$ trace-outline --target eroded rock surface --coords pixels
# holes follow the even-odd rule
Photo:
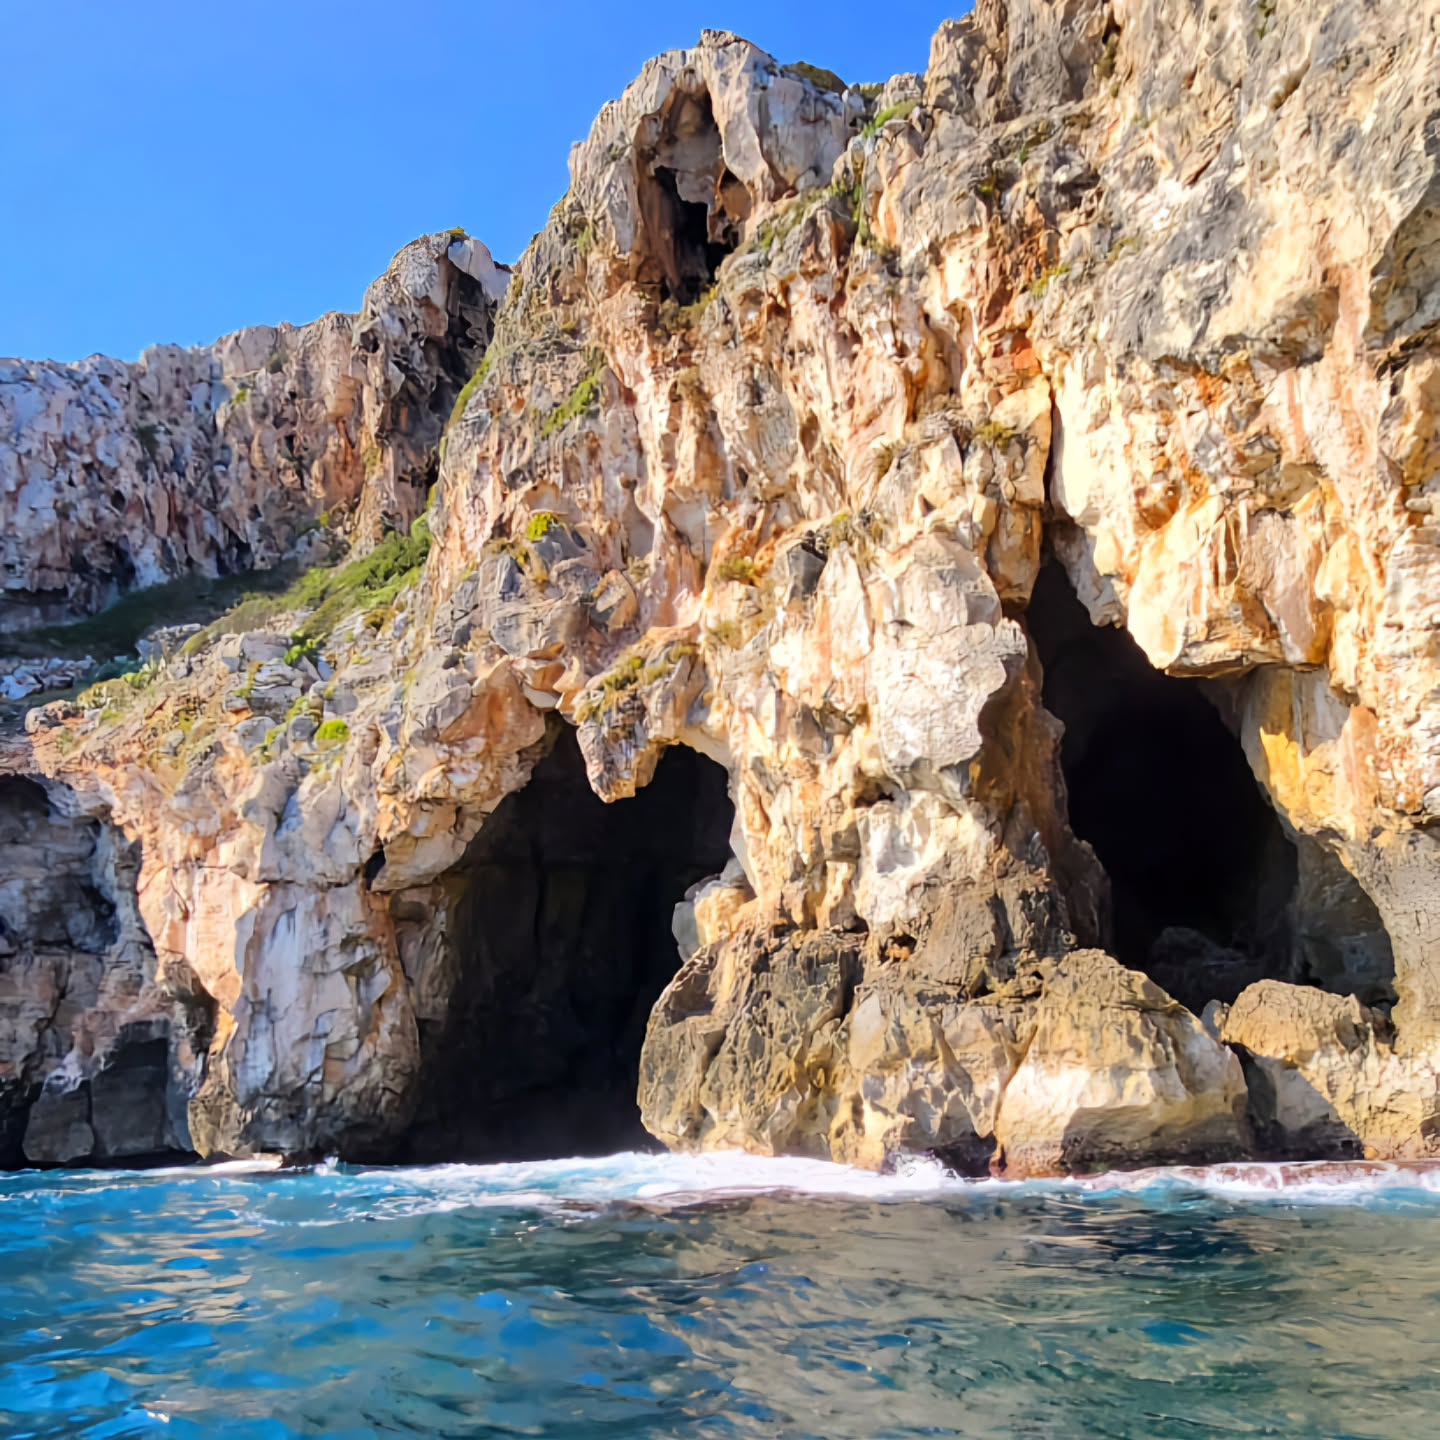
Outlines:
[[[154,957],[136,906],[138,857],[104,816],[64,808],[70,797],[23,778],[0,780],[0,1164],[72,1163],[189,1151],[184,1070],[197,1062],[192,1043],[204,1030],[204,1017],[170,1004],[145,986]]]
[[[423,507],[441,429],[459,390],[482,354],[506,279],[478,240],[444,231],[408,245],[369,289],[359,315],[332,313],[308,325],[252,326],[199,349],[157,345],[132,364],[97,355],[73,365],[0,359],[0,632],[69,619],[95,609],[124,591],[197,572],[211,576],[273,565],[317,517],[358,507],[363,529],[410,523]]]
[[[179,1067],[192,1143],[203,1152],[402,1153],[430,1077],[465,1064],[456,1001],[489,975],[469,873],[488,823],[572,725],[592,790],[624,807],[677,745],[725,766],[734,813],[730,858],[675,913],[676,974],[652,1011],[638,1070],[644,1122],[666,1144],[817,1154],[878,1166],[903,1148],[1015,1173],[1252,1155],[1434,1155],[1440,1015],[1436,605],[1437,221],[1437,19],[1414,5],[988,0],[936,34],[928,72],[837,95],[723,32],[651,62],[572,155],[570,190],[519,264],[489,334],[484,256],[433,236],[373,290],[362,320],[290,334],[274,376],[253,345],[214,426],[268,499],[237,529],[220,498],[191,508],[243,561],[285,552],[298,519],[343,496],[356,555],[413,519],[432,473],[424,566],[294,598],[294,609],[207,632],[159,658],[138,684],[34,710],[0,753],[0,769],[43,779],[141,848],[137,910],[155,950],[144,993],[214,1013],[208,1047]],[[543,982],[507,981],[486,999],[542,1049],[565,1010],[550,962]],[[12,570],[17,601],[100,598],[70,539],[40,547],[47,573]],[[74,471],[64,452],[36,450],[24,415],[13,426],[42,486]],[[287,501],[272,484],[287,435],[314,461]],[[511,1134],[545,1099],[540,1081],[505,1092]],[[477,367],[440,439],[464,354]],[[138,495],[170,484],[133,466]],[[536,1060],[516,1076],[580,1073]],[[381,462],[351,466],[370,435]]]

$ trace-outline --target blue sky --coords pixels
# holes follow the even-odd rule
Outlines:
[[[396,249],[421,232],[462,224],[505,260],[516,258],[566,186],[568,149],[651,54],[694,43],[703,27],[737,30],[781,59],[826,65],[852,83],[925,68],[930,36],[941,20],[969,8],[964,0],[806,3],[789,0],[669,0],[665,3],[467,3],[457,0],[267,0],[225,5],[205,0],[0,0],[4,39],[0,107],[0,355],[69,360],[97,351],[131,359],[152,342],[204,343],[245,324],[308,320],[330,309],[353,309]]]

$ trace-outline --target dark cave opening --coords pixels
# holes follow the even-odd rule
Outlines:
[[[633,798],[606,805],[591,792],[574,730],[565,725],[523,789],[506,798],[486,822],[461,865],[446,879],[451,893],[447,944],[455,982],[445,1019],[422,1027],[422,1071],[417,1113],[404,1149],[412,1161],[490,1161],[552,1158],[650,1146],[636,1103],[639,1056],[651,1009],[681,963],[671,926],[674,908],[693,884],[724,870],[733,815],[725,769],[688,748],[674,747],[662,757],[652,781]]]
[[[1197,1015],[1212,998],[1232,1002],[1245,986],[1263,978],[1304,981],[1294,962],[1294,898],[1298,873],[1297,851],[1252,773],[1241,746],[1200,682],[1158,672],[1124,629],[1094,625],[1059,565],[1051,561],[1041,571],[1026,617],[1044,672],[1044,704],[1065,726],[1061,757],[1073,832],[1091,845],[1110,881],[1110,949],[1125,965],[1144,971]]]
[[[684,306],[697,302],[714,282],[719,265],[739,244],[741,226],[751,204],[745,186],[725,167],[719,131],[708,93],[675,95],[660,115],[653,117],[635,144],[637,190],[644,234],[636,249],[639,282],[654,288],[658,299]]]
[[[706,203],[686,200],[681,193],[675,170],[661,166],[653,173],[665,203],[665,216],[660,233],[669,241],[668,264],[662,256],[665,277],[661,295],[682,305],[693,304],[713,282],[719,264],[734,247],[734,242],[715,241],[710,238],[710,209]]]

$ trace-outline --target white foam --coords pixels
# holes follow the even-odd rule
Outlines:
[[[599,1158],[359,1172],[388,1180],[408,1199],[407,1211],[495,1207],[547,1208],[634,1203],[660,1208],[773,1193],[884,1202],[1056,1194],[1163,1196],[1188,1191],[1245,1201],[1350,1204],[1400,1192],[1440,1199],[1440,1167],[1374,1163],[1244,1163],[1197,1167],[1160,1167],[1090,1176],[1027,1180],[967,1179],[955,1175],[934,1159],[911,1156],[884,1175],[816,1159],[759,1156],[736,1152],[711,1152],[697,1155],[625,1153]]]
[[[269,1173],[282,1169],[284,1165],[283,1157],[269,1155],[246,1159],[194,1163],[187,1165],[160,1167],[139,1171],[123,1172],[144,1177],[172,1177],[183,1176],[189,1178],[211,1176],[228,1176]]]
[[[1249,1201],[1264,1200],[1294,1203],[1350,1204],[1400,1192],[1440,1198],[1440,1166],[1431,1163],[1314,1161],[1310,1162],[1263,1162],[1255,1161],[1192,1167],[1155,1167],[1129,1172],[1117,1172],[1065,1182],[1087,1191],[1103,1193],[1144,1193],[1190,1189],[1217,1196]]]
[[[475,1203],[512,1204],[523,1201],[682,1203],[693,1200],[774,1193],[889,1200],[924,1198],[964,1184],[935,1159],[907,1158],[893,1173],[883,1175],[835,1163],[796,1157],[767,1157],[738,1152],[710,1152],[692,1155],[627,1152],[604,1157],[479,1165],[451,1165],[403,1171],[367,1171],[401,1177],[440,1196]]]
[[[1123,1195],[1160,1200],[1188,1192],[1246,1203],[1361,1205],[1381,1200],[1440,1204],[1440,1165],[1368,1162],[1240,1163],[1186,1167],[1160,1167],[1090,1176],[1027,1180],[967,1179],[955,1175],[934,1159],[910,1156],[884,1175],[818,1159],[760,1156],[738,1152],[679,1154],[625,1152],[603,1157],[477,1165],[352,1169],[329,1159],[304,1174],[344,1195],[349,1190],[377,1216],[430,1214],[477,1208],[593,1211],[614,1204],[636,1204],[658,1209],[767,1194],[860,1200],[884,1203],[1055,1195]],[[277,1157],[131,1172],[116,1171],[62,1172],[61,1188],[95,1190],[136,1182],[273,1174],[282,1167]],[[337,1218],[285,1223],[340,1224]],[[40,1198],[48,1191],[34,1190],[28,1198]]]

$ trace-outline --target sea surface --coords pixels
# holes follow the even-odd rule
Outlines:
[[[807,1161],[627,1155],[530,1165],[272,1172],[255,1167],[129,1172],[31,1172],[0,1177],[0,1435],[7,1437],[616,1437],[1136,1437],[1429,1437],[1440,1434],[1440,1173],[1373,1167],[1362,1172],[1302,1167],[1153,1172],[1074,1183],[962,1182],[923,1162],[887,1178]]]

